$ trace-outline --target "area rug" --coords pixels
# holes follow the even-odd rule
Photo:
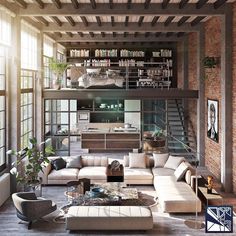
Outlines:
[[[87,205],[94,206],[110,206],[114,205],[127,206],[145,206],[152,207],[158,204],[157,199],[157,197],[142,192],[138,192],[138,199],[131,199],[116,201],[104,201],[104,199],[97,198],[95,199],[91,199],[90,201],[84,202],[80,205],[89,206]],[[60,212],[58,212],[56,216],[53,218],[53,222],[58,223],[65,223],[65,221],[66,215],[69,209],[72,205],[68,204],[68,205],[63,206],[60,208]]]

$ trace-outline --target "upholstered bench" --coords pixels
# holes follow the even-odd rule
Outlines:
[[[149,208],[142,206],[73,206],[69,208],[66,219],[66,229],[71,230],[149,230],[153,228],[153,219],[151,210]]]

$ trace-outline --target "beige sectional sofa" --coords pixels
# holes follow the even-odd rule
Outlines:
[[[185,168],[183,172],[184,176],[178,176],[178,182],[176,175],[180,175],[177,170],[182,165],[184,166],[183,161],[184,162],[183,158],[173,157],[172,163],[170,160],[171,158],[167,156],[166,160],[156,163],[156,157],[158,160],[158,154],[151,156],[145,156],[145,163],[140,162],[142,154],[131,154],[132,158],[129,156],[124,156],[123,165],[124,163],[124,181],[126,184],[147,185],[153,185],[157,193],[160,206],[164,212],[190,212],[201,211],[201,201],[200,201],[191,187],[191,180],[194,173],[193,169],[190,166]],[[90,178],[91,183],[106,182],[106,167],[108,164],[108,157],[92,156],[82,156],[81,161],[82,165],[81,168],[64,168],[60,170],[56,170],[52,169],[52,165],[49,163],[44,169],[44,173],[40,173],[43,180],[43,184],[61,184],[63,185],[72,180],[77,180],[83,178]],[[62,157],[66,162],[67,160],[75,157]],[[49,157],[51,161],[59,157]],[[137,165],[134,163],[137,159]],[[163,158],[161,155],[159,159]]]
[[[83,178],[89,178],[91,181],[91,183],[98,182],[106,182],[106,167],[108,164],[108,158],[106,157],[84,156],[82,156],[81,159],[82,164],[82,168],[78,169],[79,168],[65,168],[58,170],[56,170],[52,169],[52,167],[51,163],[49,163],[43,168],[43,172],[40,173],[40,177],[42,178],[42,183],[46,185],[49,184],[53,185],[54,184],[61,185],[65,185],[67,182],[80,179]],[[77,156],[63,156],[65,157],[61,157],[67,162],[69,159],[73,158],[72,159],[76,157]],[[56,157],[49,157],[50,161],[54,160],[58,158],[58,156],[54,156]]]

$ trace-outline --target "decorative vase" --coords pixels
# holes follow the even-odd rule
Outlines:
[[[57,80],[55,80],[53,84],[53,89],[60,90],[61,89],[61,85],[59,81]]]

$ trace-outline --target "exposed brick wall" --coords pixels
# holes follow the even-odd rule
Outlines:
[[[235,194],[236,192],[236,2],[233,6],[233,64],[233,82],[232,91],[233,95],[232,100],[233,105],[232,112],[232,124],[233,146],[232,155],[233,153],[232,175],[233,173],[233,190]]]
[[[221,83],[220,78],[221,80],[221,73],[219,65],[216,69],[206,69],[205,90],[205,100],[206,98],[205,107],[205,129],[207,132],[207,103],[207,99],[215,99],[219,101],[219,143],[217,143],[207,137],[207,133],[205,136],[205,164],[210,171],[218,178],[220,179],[221,173]],[[216,57],[221,57],[221,21],[219,17],[213,17],[205,23],[205,56]]]

